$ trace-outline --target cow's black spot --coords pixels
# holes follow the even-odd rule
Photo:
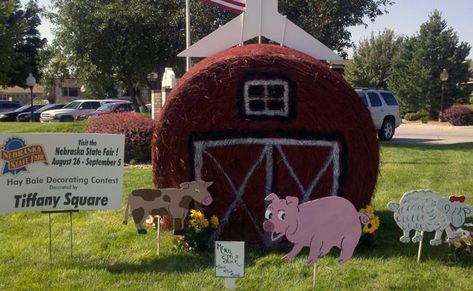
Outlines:
[[[135,190],[132,192],[132,196],[134,196],[141,197],[143,200],[148,201],[153,201],[161,196],[161,190],[151,189],[137,189],[139,190]]]
[[[179,204],[179,207],[186,209],[189,209],[189,206],[193,199],[191,196],[183,196]]]
[[[171,200],[169,196],[168,195],[164,195],[163,197],[163,201],[168,202],[168,204]]]

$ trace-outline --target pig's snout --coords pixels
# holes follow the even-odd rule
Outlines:
[[[274,224],[270,221],[264,221],[263,226],[264,231],[268,232],[272,232],[274,229]]]
[[[212,197],[210,195],[206,197],[205,197],[202,202],[203,205],[206,206],[210,205],[213,201]]]

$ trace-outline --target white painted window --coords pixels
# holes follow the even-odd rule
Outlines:
[[[277,79],[275,80],[256,80],[246,81],[244,87],[244,96],[245,114],[255,116],[276,116],[289,117],[289,86],[287,81]]]

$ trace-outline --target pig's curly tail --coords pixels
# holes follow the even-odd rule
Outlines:
[[[359,213],[359,218],[362,224],[368,224],[370,222],[370,218],[369,214],[365,213]]]

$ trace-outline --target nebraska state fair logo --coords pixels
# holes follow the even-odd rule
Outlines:
[[[16,175],[23,171],[27,171],[27,166],[34,163],[41,162],[48,166],[48,162],[43,146],[39,145],[26,145],[26,143],[23,139],[15,137],[8,140],[6,142],[0,149],[0,162],[1,160],[5,161],[3,168],[2,174],[10,173]]]

